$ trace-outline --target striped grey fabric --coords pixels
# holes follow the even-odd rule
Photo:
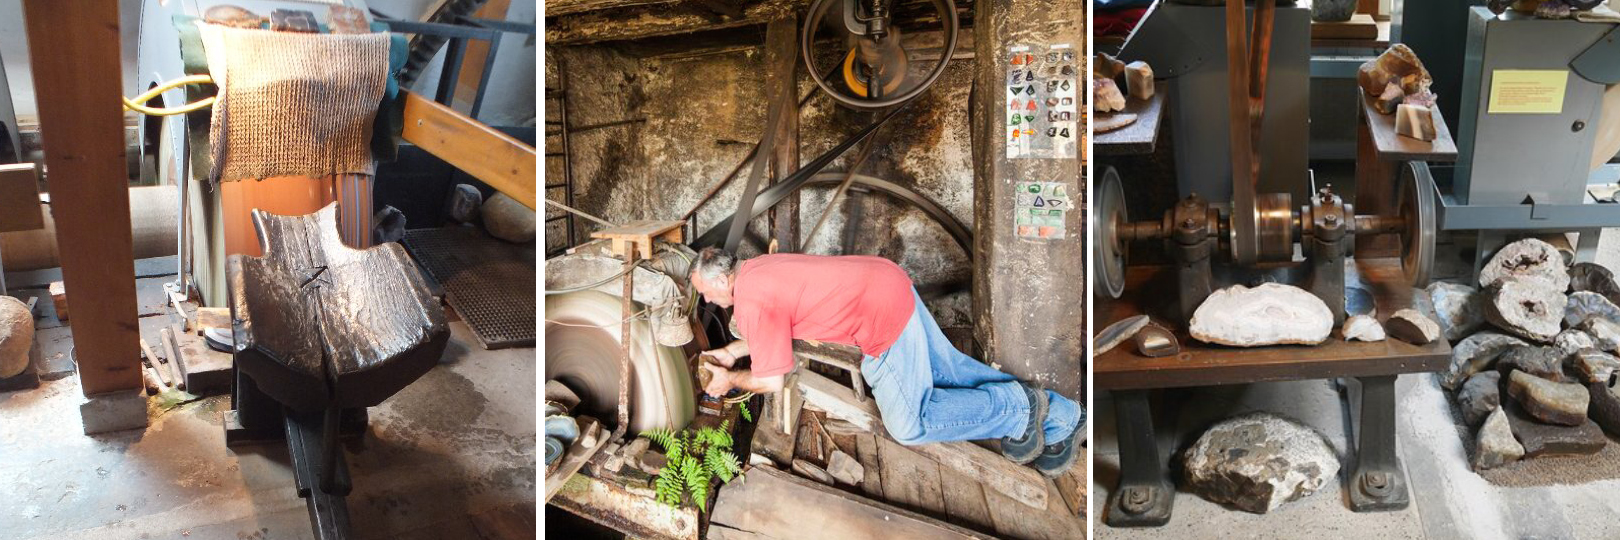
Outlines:
[[[375,174],[375,163],[369,146],[375,114],[386,87],[389,41],[386,33],[354,34],[310,34],[229,28],[200,23],[213,79],[219,88],[219,102],[213,107],[211,125],[212,181],[224,181],[289,176],[320,177],[336,174]]]

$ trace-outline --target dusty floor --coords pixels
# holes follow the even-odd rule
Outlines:
[[[214,396],[166,408],[149,399],[149,428],[96,436],[83,436],[78,406],[83,400],[76,377],[66,377],[27,391],[0,393],[0,501],[0,537],[11,539],[234,538],[259,540],[312,538],[305,502],[296,495],[287,449],[282,443],[228,449],[224,444],[220,415],[229,408],[228,396]],[[463,322],[452,323],[452,340],[441,365],[370,412],[371,425],[361,449],[347,451],[355,490],[348,498],[354,533],[361,538],[419,539],[531,537],[535,521],[535,350],[530,348],[483,351]]]
[[[1109,392],[1099,392],[1096,401],[1093,488],[1090,499],[1096,538],[1280,538],[1569,539],[1603,539],[1620,537],[1620,523],[1604,518],[1620,510],[1620,480],[1526,488],[1493,486],[1471,470],[1448,403],[1435,375],[1414,375],[1399,378],[1397,420],[1400,451],[1411,487],[1412,505],[1399,512],[1359,514],[1351,511],[1343,488],[1344,474],[1315,494],[1262,516],[1224,508],[1183,490],[1178,493],[1172,520],[1165,527],[1142,529],[1110,528],[1100,521],[1108,494],[1118,480],[1117,431]],[[1347,421],[1341,396],[1332,381],[1320,380],[1195,389],[1178,396],[1189,406],[1180,407],[1173,429],[1166,429],[1168,419],[1159,420],[1161,447],[1165,455],[1196,437],[1200,426],[1246,411],[1265,410],[1287,415],[1323,432],[1342,454],[1345,450]],[[1454,277],[1468,271],[1462,255],[1473,241],[1464,239],[1457,245],[1440,245],[1436,267],[1440,278]],[[1620,230],[1606,230],[1596,261],[1611,268],[1620,268]]]

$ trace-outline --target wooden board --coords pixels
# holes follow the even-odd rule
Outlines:
[[[1131,155],[1148,154],[1154,151],[1164,112],[1166,98],[1171,81],[1160,79],[1155,81],[1155,95],[1148,100],[1143,100],[1127,97],[1126,108],[1122,113],[1134,114],[1138,117],[1135,122],[1122,128],[1104,133],[1094,133],[1093,149],[1097,156]]]
[[[0,232],[13,232],[44,229],[44,221],[38,194],[38,177],[35,164],[31,163],[0,165]]]
[[[1316,40],[1334,40],[1353,39],[1370,40],[1378,37],[1379,29],[1372,16],[1364,13],[1357,13],[1352,16],[1350,20],[1342,22],[1320,22],[1312,21],[1311,26],[1311,39]]]
[[[734,483],[721,491],[710,518],[711,524],[780,540],[802,540],[880,538],[886,540],[941,540],[991,537],[858,495],[800,478],[768,467],[755,467],[746,472],[746,481]]]
[[[73,334],[82,390],[87,395],[142,388],[134,282],[134,261],[124,143],[124,117],[117,103],[122,93],[120,78],[107,76],[122,70],[118,48],[106,46],[120,41],[119,9],[115,2],[59,2],[51,0],[24,1],[26,28],[41,131],[51,134],[45,142],[45,161],[51,176],[52,207],[64,280],[78,298],[92,298],[73,310]]]
[[[1438,110],[1434,111],[1433,118],[1438,137],[1433,141],[1422,141],[1398,135],[1395,128],[1395,116],[1380,114],[1374,104],[1375,98],[1362,94],[1362,118],[1368,125],[1378,160],[1394,161],[1456,162],[1457,157],[1457,149],[1451,133],[1442,115]]]
[[[1097,389],[1141,389],[1200,386],[1275,381],[1385,375],[1438,371],[1449,363],[1450,347],[1443,339],[1420,347],[1393,338],[1380,342],[1345,342],[1336,331],[1327,341],[1316,346],[1283,346],[1243,348],[1212,345],[1193,340],[1179,324],[1173,324],[1183,352],[1179,355],[1157,358],[1143,357],[1130,346],[1117,347],[1092,359]],[[1155,293],[1175,289],[1174,272],[1165,267],[1138,267],[1128,267],[1124,296],[1098,307],[1098,323],[1103,326],[1146,311],[1158,322],[1165,325],[1177,304],[1176,296]],[[1413,291],[1402,275],[1398,259],[1354,260],[1347,270],[1346,286],[1364,288],[1371,294],[1381,318],[1405,307],[1429,308],[1425,306],[1413,306]]]
[[[534,147],[413,92],[406,92],[403,115],[404,123],[402,138],[478,179],[532,209],[536,208],[536,191],[537,165]]]
[[[214,350],[208,347],[203,337],[194,332],[174,333],[176,366],[180,371],[180,376],[185,380],[187,391],[198,396],[226,393],[230,390],[233,376],[231,354]]]
[[[995,530],[993,521],[987,505],[983,487],[978,481],[945,467],[938,467],[941,491],[947,521],[965,527],[981,530]]]
[[[863,467],[864,471],[864,478],[861,484],[862,491],[872,497],[878,499],[886,499],[882,484],[881,466],[879,444],[880,437],[870,434],[856,435],[857,452],[856,457]]]
[[[878,440],[883,486],[886,500],[898,505],[924,512],[944,514],[945,509],[938,464],[931,460],[892,440],[886,438]]]
[[[653,240],[662,240],[672,243],[682,243],[684,221],[637,220],[615,227],[595,231],[590,234],[591,238],[610,240],[612,254],[623,257],[633,245],[640,259],[651,259],[653,252]]]

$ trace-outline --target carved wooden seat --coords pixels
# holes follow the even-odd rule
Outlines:
[[[251,378],[259,390],[291,409],[307,412],[332,408],[370,407],[379,404],[427,372],[438,362],[450,337],[443,310],[401,245],[389,243],[358,251],[348,247],[340,240],[335,203],[306,216],[277,216],[254,210],[253,219],[264,257],[231,256],[227,262],[237,369]]]

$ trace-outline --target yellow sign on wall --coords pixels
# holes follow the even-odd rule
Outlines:
[[[1568,70],[1494,70],[1492,74],[1488,108],[1489,114],[1561,114],[1568,78]]]

